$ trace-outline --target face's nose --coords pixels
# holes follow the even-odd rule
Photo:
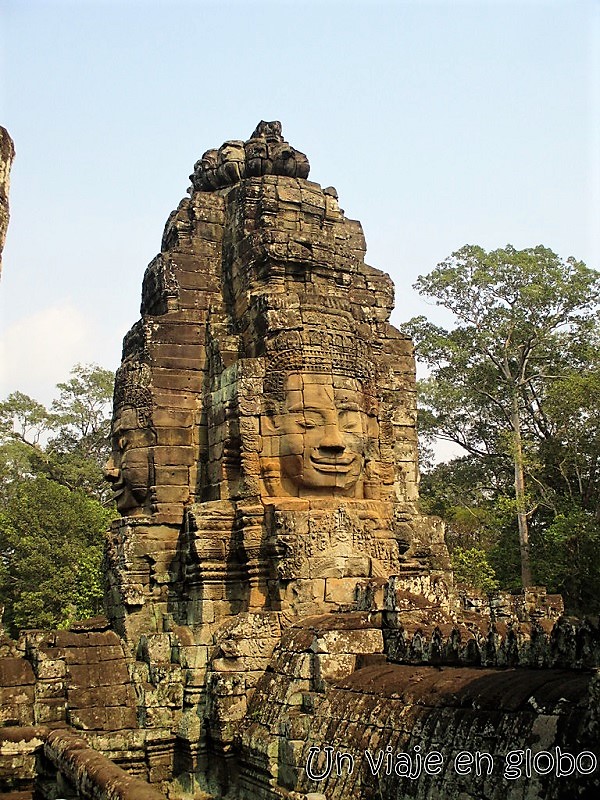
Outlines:
[[[104,467],[104,476],[107,481],[111,482],[115,482],[119,479],[120,473],[119,469],[116,467],[112,454],[108,460]]]
[[[341,452],[345,449],[345,445],[337,423],[332,423],[324,425],[323,435],[319,447],[330,451]]]

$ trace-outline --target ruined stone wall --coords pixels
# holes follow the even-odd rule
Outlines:
[[[58,796],[63,800],[165,800],[165,795],[144,781],[130,775],[68,728],[53,729],[48,726],[31,727],[5,727],[0,732],[0,778],[3,795],[9,800],[55,800]]]
[[[57,790],[65,800],[70,796],[79,800],[165,800],[165,795],[145,782],[130,775],[92,747],[84,740],[71,731],[53,730],[46,736],[35,788],[40,800],[54,800]]]
[[[324,778],[312,781],[304,770],[295,786],[301,791],[319,791],[332,800],[354,796],[366,798],[415,797],[509,798],[542,797],[546,799],[575,797],[586,791],[590,797],[599,787],[598,775],[576,773],[572,775],[541,774],[556,757],[556,748],[577,756],[583,751],[589,752],[581,763],[586,773],[598,756],[597,742],[586,719],[592,678],[589,674],[555,671],[498,671],[423,667],[385,666],[366,668],[338,684],[314,710],[309,740],[322,750],[325,743],[333,747],[334,765],[330,775],[322,757],[309,762],[313,775]],[[529,749],[535,754],[545,750],[551,757],[536,757],[531,777],[526,776],[526,759],[522,751]],[[338,762],[341,753],[353,755],[354,771],[349,775],[348,762]],[[306,766],[311,751],[302,740],[302,768]],[[293,776],[294,756],[286,764]],[[568,771],[571,762],[565,756],[562,766]],[[431,772],[422,766],[428,755]]]
[[[510,797],[565,798],[596,789],[597,775],[535,776],[514,783],[504,777],[505,756],[514,749],[578,754],[586,750],[600,757],[597,744],[600,651],[597,621],[531,619],[526,622],[497,623],[480,616],[455,619],[423,596],[386,590],[386,608],[376,609],[366,585],[356,595],[360,605],[370,596],[372,608],[303,618],[281,628],[274,614],[242,614],[207,638],[201,650],[190,628],[174,626],[172,632],[143,636],[135,661],[114,633],[90,624],[72,632],[31,632],[0,661],[5,726],[0,741],[0,786],[26,789],[36,781],[51,788],[60,772],[63,787],[76,784],[69,774],[88,775],[86,763],[100,764],[108,776],[116,767],[177,797],[183,791],[209,790],[215,799],[228,791],[244,799],[298,798],[311,791],[330,797],[426,797],[440,785],[440,797],[495,798],[511,790]],[[365,753],[368,749],[375,762],[382,753],[443,753],[444,771],[411,778],[380,770],[374,779]],[[310,764],[320,776],[325,770],[325,744],[353,757],[356,768],[352,775],[332,773],[322,780],[311,780],[306,768],[312,746],[324,753]],[[495,765],[493,774],[480,781],[478,776],[457,774],[453,765],[459,751],[491,753]],[[71,730],[58,750],[54,747],[42,764],[39,755],[51,729]],[[71,741],[75,734],[104,755],[97,761]],[[73,754],[72,769],[63,761],[63,751]]]
[[[147,665],[143,660],[135,661],[124,647],[123,641],[101,619],[80,624],[73,631],[27,631],[17,643],[6,642],[3,647],[6,653],[0,660],[1,717],[5,732],[12,730],[0,762],[0,779],[4,762],[7,772],[19,777],[17,784],[30,785],[37,772],[35,752],[43,732],[55,729],[71,729],[133,777],[159,785],[172,777],[175,740],[172,714],[166,720],[149,719],[157,703],[155,687],[151,683]],[[160,704],[164,714],[168,714],[173,705],[163,698]],[[37,742],[33,748],[28,745],[32,738],[31,729]],[[14,745],[17,762],[12,760],[10,748]],[[174,704],[181,714],[180,701]]]
[[[2,269],[2,253],[4,246],[9,219],[9,194],[10,172],[15,153],[14,144],[6,129],[0,126],[0,276]]]
[[[439,646],[409,648],[401,665],[386,661],[386,621],[383,612],[312,617],[297,623],[285,633],[268,669],[259,682],[248,705],[236,778],[242,799],[263,800],[285,797],[299,800],[308,794],[335,800],[350,797],[378,800],[401,797],[474,799],[594,797],[600,787],[597,698],[598,692],[598,650],[592,655],[587,647],[587,669],[474,668],[467,640],[460,650],[460,634],[446,651],[442,643],[451,644],[453,636],[439,624],[432,638]],[[570,641],[590,641],[590,622],[579,630],[560,623],[545,654],[539,641],[521,639],[521,667],[531,666],[534,651],[548,665],[552,653],[565,663],[574,653]],[[506,667],[511,644],[510,636],[495,629],[489,630],[488,663]],[[481,753],[481,772],[477,775],[474,758]],[[423,768],[424,759],[431,753],[431,772]]]

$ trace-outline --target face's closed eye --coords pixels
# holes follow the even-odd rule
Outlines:
[[[343,431],[354,433],[358,433],[362,432],[362,421],[360,415],[356,412],[342,412],[340,415],[340,426]]]
[[[310,414],[303,415],[298,417],[297,424],[302,428],[308,430],[316,428],[323,425],[324,423],[323,417],[314,413]]]

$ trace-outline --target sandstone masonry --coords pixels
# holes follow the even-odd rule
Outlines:
[[[106,468],[121,516],[111,526],[105,560],[107,618],[80,623],[67,632],[26,632],[18,643],[5,642],[0,674],[5,727],[0,735],[0,785],[41,797],[150,798],[237,798],[246,800],[431,797],[514,798],[594,796],[600,787],[597,769],[560,776],[535,773],[511,783],[501,769],[466,776],[452,766],[461,751],[487,752],[497,765],[514,749],[585,751],[598,760],[598,623],[562,618],[562,601],[538,589],[517,597],[467,598],[455,592],[441,522],[419,512],[414,358],[411,341],[389,323],[394,291],[389,276],[365,263],[366,246],[360,222],[345,218],[335,189],[310,182],[308,158],[284,140],[279,122],[261,122],[248,140],[230,140],[195,164],[189,194],[167,220],[160,254],[149,264],[143,280],[141,317],[126,336],[115,384],[111,458]],[[363,754],[435,752],[442,753],[443,766],[434,774],[369,769]],[[327,772],[327,752],[342,753],[342,762]]]

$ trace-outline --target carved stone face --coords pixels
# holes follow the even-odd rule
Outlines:
[[[111,482],[118,511],[123,515],[134,516],[144,514],[152,480],[152,447],[155,443],[155,434],[151,429],[139,427],[137,412],[133,407],[126,407],[119,411],[113,421],[112,436],[112,453],[105,467],[105,478]]]
[[[285,385],[285,401],[280,411],[272,419],[272,434],[277,437],[277,446],[273,449],[278,452],[282,487],[287,494],[304,496],[336,494],[356,496],[355,490],[363,471],[369,422],[359,382],[352,379],[332,380],[332,376],[308,373],[294,373],[289,376]]]

